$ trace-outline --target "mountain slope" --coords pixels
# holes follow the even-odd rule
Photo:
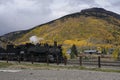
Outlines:
[[[80,12],[68,15],[65,16],[55,20],[48,23],[37,26],[29,30],[24,33],[18,34],[17,36],[13,35],[14,36],[7,38],[17,43],[29,41],[29,38],[32,36],[36,36],[44,38],[46,40],[53,41],[55,40],[62,43],[69,43],[70,39],[72,44],[76,41],[78,41],[78,44],[81,41],[86,41],[87,43],[98,44],[111,44],[115,45],[120,43],[120,15],[117,14],[106,10],[101,8],[90,8],[92,9],[87,9],[83,10]]]

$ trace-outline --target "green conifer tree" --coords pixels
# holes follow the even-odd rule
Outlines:
[[[73,44],[71,48],[71,52],[70,56],[71,54],[71,59],[75,58],[75,55],[77,57],[78,56],[78,52],[75,44]]]

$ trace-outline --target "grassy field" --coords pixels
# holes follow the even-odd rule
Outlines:
[[[74,66],[68,65],[64,66],[66,65],[63,65],[59,64],[61,65],[52,64],[48,65],[45,63],[36,63],[32,64],[27,62],[28,63],[24,62],[20,63],[20,64],[16,62],[10,62],[8,63],[4,62],[0,62],[0,68],[3,69],[3,68],[8,69],[25,69],[32,70],[30,69],[35,70],[65,70],[63,69],[72,70],[86,70],[95,71],[110,72],[115,72],[120,73],[120,70],[109,69],[97,68],[87,68],[83,66]]]
[[[0,68],[6,68],[13,65],[14,64],[10,63],[0,62]]]

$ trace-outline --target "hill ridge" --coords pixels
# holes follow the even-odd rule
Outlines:
[[[39,25],[27,30],[21,31],[20,30],[20,34],[17,35],[17,38],[14,37],[16,37],[13,33],[9,33],[9,34],[13,34],[12,36],[6,37],[6,35],[1,36],[0,38],[5,39],[7,39],[16,43],[21,42],[23,42],[28,41],[31,36],[35,35],[39,37],[43,37],[47,40],[55,40],[57,39],[59,41],[73,40],[77,39],[78,40],[86,40],[90,39],[91,40],[87,42],[94,43],[99,43],[103,44],[104,43],[113,44],[120,43],[119,41],[120,39],[120,15],[110,11],[106,10],[102,8],[91,8],[89,9],[85,9],[80,11],[82,12],[77,12],[72,14],[66,15],[64,16],[49,22],[42,24]],[[105,33],[106,35],[107,33],[107,39],[106,37]]]

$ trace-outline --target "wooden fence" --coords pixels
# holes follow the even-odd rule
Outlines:
[[[83,58],[83,56],[80,56],[79,59],[71,59],[67,61],[67,64],[70,65],[74,65],[87,66],[95,66],[99,68],[101,68],[103,66],[109,66],[116,67],[120,67],[120,61],[118,60],[111,60],[111,58],[105,58],[104,56],[104,58],[100,56],[96,57],[91,57],[87,59]]]
[[[66,56],[61,63],[60,61],[59,63],[58,57],[54,63],[56,63],[58,65],[62,63],[62,64],[67,65],[73,65],[86,66],[95,66],[99,68],[101,68],[103,66],[107,66],[120,67],[120,60],[115,60],[110,57],[103,57],[99,56],[95,57],[91,56],[88,57],[84,56],[79,56],[79,58],[75,59],[71,59],[67,60]],[[30,61],[33,65],[34,61],[35,63],[34,58],[35,57],[32,57]],[[49,62],[48,57],[45,57],[48,59],[46,61],[47,65],[51,64],[53,64]],[[17,59],[19,63],[21,62],[20,57],[17,58],[19,59]],[[6,60],[8,64],[9,61],[8,57],[8,55]]]

